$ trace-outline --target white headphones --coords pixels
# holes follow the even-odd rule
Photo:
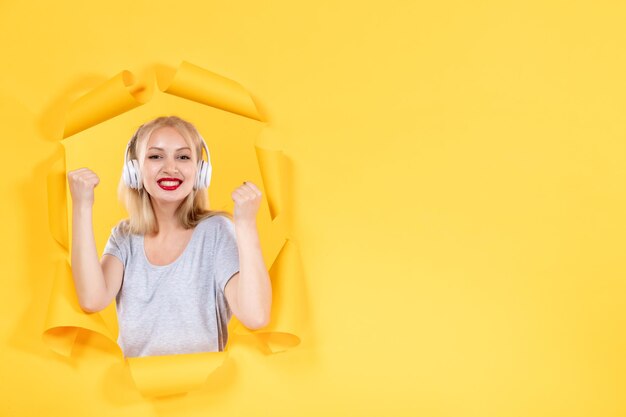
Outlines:
[[[141,189],[143,185],[139,163],[137,159],[128,160],[128,154],[130,146],[137,138],[137,132],[128,143],[125,152],[123,172],[123,179],[125,184],[132,189]],[[212,174],[212,166],[210,162],[210,154],[206,143],[202,137],[198,134],[207,156],[207,161],[202,160],[202,154],[198,163],[197,173],[194,185],[194,189],[205,189],[209,187]]]

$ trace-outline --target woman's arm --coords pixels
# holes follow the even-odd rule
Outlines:
[[[233,313],[245,326],[253,330],[264,327],[269,323],[272,298],[272,290],[269,275],[263,259],[256,223],[256,216],[261,199],[261,192],[254,184],[247,182],[233,192],[232,197],[235,202],[234,219],[239,256],[240,271],[231,278],[225,288],[225,295]]]
[[[103,265],[99,262],[94,236],[92,220],[92,210],[94,198],[94,188],[98,185],[99,180],[96,174],[87,168],[83,168],[68,172],[68,179],[72,196],[72,273],[80,306],[85,312],[96,312],[105,308],[111,302],[115,286],[119,290],[123,273],[123,266],[120,261],[111,257],[103,257]],[[110,282],[112,291],[107,290],[107,281]],[[105,272],[109,279],[105,281]]]

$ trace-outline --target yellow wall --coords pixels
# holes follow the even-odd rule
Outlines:
[[[618,2],[385,1],[374,5],[360,1],[225,1],[129,2],[116,0],[95,6],[89,2],[4,2],[0,7],[1,62],[0,97],[4,183],[0,213],[2,220],[0,330],[2,349],[0,415],[232,416],[379,415],[460,416],[626,416],[624,270],[626,150],[626,28],[626,8]],[[309,327],[298,348],[268,357],[253,346],[240,346],[203,388],[188,395],[159,400],[143,400],[118,360],[89,345],[68,359],[51,352],[40,337],[52,284],[55,244],[48,230],[46,176],[58,153],[64,113],[72,100],[126,68],[140,74],[156,64],[178,65],[182,59],[238,81],[253,94],[289,158],[294,175],[290,182],[291,239],[297,243],[303,262]],[[108,390],[110,380],[119,381],[119,390]]]

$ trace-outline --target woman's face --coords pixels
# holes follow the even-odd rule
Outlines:
[[[163,202],[180,202],[192,192],[196,176],[197,164],[195,154],[181,134],[174,127],[162,127],[152,132],[145,147],[143,162],[141,167],[143,186],[153,199]]]

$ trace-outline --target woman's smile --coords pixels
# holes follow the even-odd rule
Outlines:
[[[183,181],[178,179],[170,178],[163,178],[156,181],[163,190],[171,191],[175,190],[181,185]]]

